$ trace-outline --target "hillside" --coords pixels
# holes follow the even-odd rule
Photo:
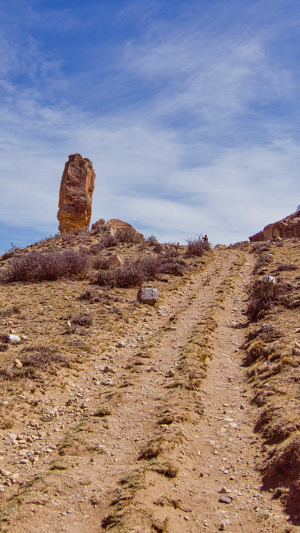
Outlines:
[[[186,246],[122,243],[100,249],[97,234],[80,233],[51,238],[26,249],[13,250],[2,257],[1,311],[0,382],[2,397],[0,408],[0,468],[1,530],[17,533],[65,531],[75,533],[84,531],[197,533],[204,531],[252,532],[256,531],[293,532],[300,523],[299,494],[300,481],[299,436],[299,410],[300,350],[298,308],[300,304],[299,243],[296,238],[277,242],[239,243],[230,247],[222,246],[188,258]],[[88,253],[90,271],[52,281],[14,282],[11,273],[15,261],[29,256],[32,251],[54,253],[64,251]],[[158,288],[158,299],[154,307],[136,301],[137,287],[117,287],[108,261],[117,257],[122,262],[140,260],[159,260],[151,284]],[[10,332],[21,337],[19,345],[4,342]],[[260,281],[266,273],[276,277],[277,285]]]

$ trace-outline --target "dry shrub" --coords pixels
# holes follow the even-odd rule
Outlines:
[[[99,256],[94,257],[91,262],[91,267],[96,270],[108,270],[109,268],[109,264],[107,258]]]
[[[204,253],[205,251],[209,251],[211,249],[211,245],[206,238],[201,235],[200,234],[198,238],[190,239],[187,240],[187,247],[186,256],[189,257],[196,257],[194,256],[201,257]]]
[[[273,261],[273,256],[271,255],[265,254],[261,254],[257,260],[253,270],[253,273],[257,272],[257,271],[263,267],[264,267],[269,264]]]
[[[28,282],[53,281],[64,277],[69,278],[74,276],[83,278],[86,275],[88,267],[88,261],[85,253],[68,250],[61,253],[56,252],[50,253],[31,252],[25,256],[14,259],[8,268],[8,272],[3,275],[2,281],[9,282],[18,282],[16,281]]]
[[[117,287],[122,288],[128,288],[139,287],[143,282],[155,280],[160,273],[168,273],[177,276],[182,276],[187,270],[188,266],[184,260],[173,257],[159,257],[157,258],[145,258],[132,261],[127,261],[112,271],[99,270],[97,276],[96,283],[101,286]]]
[[[83,314],[76,315],[76,316],[72,318],[71,322],[73,325],[77,325],[85,327],[90,327],[93,323],[91,315],[88,313],[81,313]]]
[[[275,303],[278,292],[278,285],[271,282],[265,282],[261,280],[256,280],[249,288],[249,292],[250,300],[246,313],[250,321],[256,321],[263,317],[267,311],[273,308]]]
[[[87,301],[91,303],[96,303],[102,301],[103,297],[106,295],[100,294],[96,291],[87,290],[78,297],[78,300],[83,301]]]
[[[163,249],[163,246],[159,243],[158,243],[154,246],[153,251],[158,254],[162,253]]]
[[[253,244],[251,249],[250,252],[251,253],[259,253],[257,254],[267,251],[269,251],[271,248],[270,244],[266,242],[262,241],[261,242],[257,242]]]
[[[55,353],[51,353],[42,351],[26,355],[22,360],[23,367],[31,367],[38,368],[42,370],[46,370],[53,366],[54,364],[58,364],[60,366],[69,367],[69,359],[62,355]]]
[[[7,345],[9,344],[5,344],[1,342],[0,345],[0,352],[3,352],[7,350],[9,346]]]
[[[145,240],[145,242],[151,245],[155,245],[158,244],[158,239],[152,234],[148,236],[147,236]]]
[[[276,272],[287,271],[294,271],[298,269],[298,266],[294,264],[287,263],[283,263],[277,267]]]

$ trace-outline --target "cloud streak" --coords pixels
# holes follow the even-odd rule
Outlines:
[[[92,160],[97,176],[93,204],[93,218],[120,218],[128,221],[147,234],[154,233],[166,240],[179,241],[200,233],[207,233],[213,243],[242,240],[263,227],[293,211],[299,202],[296,198],[300,158],[299,127],[294,110],[299,83],[298,66],[274,55],[274,51],[295,25],[295,17],[279,18],[282,1],[274,4],[279,14],[265,25],[257,21],[259,5],[250,1],[250,8],[238,12],[239,1],[215,20],[209,11],[195,20],[185,12],[168,19],[163,17],[157,3],[153,1],[148,10],[142,4],[141,29],[128,37],[129,30],[119,41],[107,44],[107,54],[112,61],[109,67],[103,55],[103,42],[98,56],[95,46],[87,44],[81,55],[88,57],[86,69],[74,62],[71,72],[64,56],[43,48],[43,42],[25,35],[18,41],[14,32],[0,27],[1,43],[0,60],[0,148],[1,164],[0,227],[15,227],[14,243],[18,241],[18,228],[28,228],[28,235],[38,227],[44,234],[55,232],[59,182],[68,154],[78,152]],[[125,9],[119,9],[116,21],[126,21],[135,12],[136,4],[128,1]],[[78,25],[79,11],[69,16],[67,32]],[[29,26],[48,14],[35,14],[32,6],[27,22]],[[240,13],[240,19],[227,25],[233,13]],[[52,13],[49,24],[56,24],[57,13]],[[0,247],[7,248],[5,234]],[[93,19],[85,23],[93,27]]]

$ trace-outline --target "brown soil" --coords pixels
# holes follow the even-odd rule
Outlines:
[[[261,275],[254,267],[258,257],[247,244],[206,253],[186,277],[165,276],[167,281],[158,281],[159,299],[154,308],[136,303],[136,289],[101,290],[87,281],[63,281],[34,284],[1,285],[1,334],[11,331],[26,337],[20,344],[1,350],[0,461],[1,532],[105,532],[214,532],[219,530],[250,533],[258,531],[291,532],[296,529],[297,517],[294,497],[298,498],[298,386],[298,357],[295,347],[298,308],[277,305],[256,323],[246,326],[247,284]],[[282,261],[297,264],[298,242],[290,240],[282,246],[272,245],[273,262],[262,263],[270,274]],[[280,337],[253,336],[252,342],[262,341],[257,354],[250,357],[247,339],[266,322],[282,333]],[[296,285],[297,270],[283,270],[279,275]],[[137,255],[138,246],[114,249],[121,256]],[[280,352],[281,367],[269,372],[269,365],[278,365],[278,360],[269,359]],[[284,456],[294,467],[285,474]],[[24,364],[20,370],[12,364],[16,357]],[[86,290],[94,293],[89,299],[79,298]]]

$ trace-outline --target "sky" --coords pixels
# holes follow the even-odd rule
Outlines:
[[[213,244],[228,244],[247,239],[267,224],[281,219],[295,211],[300,201],[299,181],[300,155],[299,93],[300,85],[300,4],[297,0],[73,0],[0,0],[0,254],[14,246],[24,246],[58,232],[57,210],[59,187],[64,165],[70,154],[79,153],[91,160],[96,173],[92,220],[118,218],[128,222],[147,236],[153,234],[162,242],[182,242],[205,233]]]

